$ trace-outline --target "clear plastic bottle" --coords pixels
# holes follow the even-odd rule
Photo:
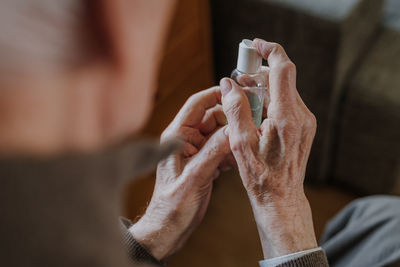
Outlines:
[[[264,95],[266,91],[266,86],[265,75],[261,71],[262,62],[262,58],[258,54],[256,50],[253,46],[252,41],[245,38],[239,45],[239,51],[238,55],[237,68],[231,73],[231,78],[241,86],[245,92],[248,98],[252,115],[252,118],[257,127],[261,126],[263,109],[264,99]]]

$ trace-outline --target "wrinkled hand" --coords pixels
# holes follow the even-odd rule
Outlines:
[[[269,64],[268,76],[270,94],[267,109],[267,116],[258,130],[252,120],[249,103],[242,89],[232,80],[226,78],[221,81],[220,85],[223,97],[222,98],[223,109],[227,117],[229,128],[229,141],[232,152],[236,160],[243,183],[247,191],[253,210],[259,231],[265,258],[269,258],[317,247],[309,204],[304,194],[303,185],[306,166],[316,129],[316,122],[315,118],[302,101],[296,89],[296,68],[280,45],[256,39],[254,45],[258,51]]]
[[[157,177],[153,196],[145,214],[130,230],[137,241],[143,245],[158,259],[163,259],[171,255],[179,249],[202,219],[206,211],[210,198],[213,182],[219,173],[218,167],[230,153],[230,149],[225,129],[226,119],[221,106],[221,94],[218,87],[213,87],[190,97],[173,121],[162,134],[161,143],[176,137],[184,141],[184,146],[182,151],[171,156],[159,163],[157,170]]]

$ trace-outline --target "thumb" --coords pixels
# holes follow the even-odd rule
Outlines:
[[[248,130],[253,130],[257,128],[253,122],[251,113],[250,106],[248,99],[244,91],[237,83],[230,79],[225,78],[220,81],[220,88],[222,95],[222,104],[223,110],[227,118],[229,129],[230,134],[240,134]]]
[[[251,117],[250,104],[245,93],[242,88],[240,88],[238,84],[232,80],[227,78],[221,79],[220,85],[222,96],[222,107],[227,118],[230,130],[231,131],[240,130],[244,130],[254,123]]]
[[[226,134],[226,130],[227,126],[225,126],[216,131],[207,141],[197,154],[191,159],[185,167],[184,171],[189,171],[191,177],[206,177],[212,179],[215,172],[219,165],[226,156],[230,153],[229,140]]]
[[[220,83],[220,88],[222,95],[222,106],[228,122],[229,128],[229,138],[230,146],[237,161],[238,159],[238,149],[242,152],[252,147],[257,140],[257,128],[252,119],[249,101],[243,89],[232,80],[227,78],[223,78]]]

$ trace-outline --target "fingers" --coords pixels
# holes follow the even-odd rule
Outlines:
[[[229,127],[229,141],[231,149],[239,165],[243,162],[247,161],[246,156],[252,154],[258,142],[258,137],[257,128],[252,119],[249,102],[244,92],[235,82],[230,79],[225,78],[220,81],[220,86],[222,94],[222,104],[225,115],[226,115]]]
[[[225,78],[220,81],[220,86],[222,94],[222,106],[228,122],[228,124],[230,127],[230,133],[240,134],[242,130],[245,131],[256,128],[255,124],[253,122],[250,107],[249,101],[242,88],[239,87],[232,79]]]
[[[204,141],[205,141],[205,137],[202,135],[198,129],[189,127],[182,127],[175,133],[175,137],[187,142],[195,146],[195,147],[200,148]]]
[[[198,128],[203,135],[207,135],[213,132],[218,128],[227,124],[227,121],[221,105],[216,105],[216,106],[207,110]]]
[[[268,88],[269,74],[270,68],[267,66],[261,66],[261,73],[263,73],[265,77],[265,80]]]
[[[187,164],[184,171],[188,175],[181,175],[184,177],[191,177],[194,179],[201,177],[213,179],[213,176],[220,163],[230,152],[228,136],[224,133],[227,126],[225,126],[215,132],[199,151]]]
[[[183,150],[182,152],[184,157],[187,158],[191,157],[197,153],[198,152],[198,148],[189,143],[186,142],[184,145]]]
[[[269,92],[268,90],[265,90],[264,97],[264,103],[263,107],[262,116],[263,118],[267,118],[268,116],[268,108],[270,103],[270,99]]]
[[[282,46],[276,43],[270,42],[268,42],[264,40],[257,38],[253,40],[253,44],[254,46],[262,57],[266,60],[268,60],[268,64],[271,69],[278,66],[279,65],[286,62],[291,62],[285,51]]]
[[[220,103],[221,99],[221,93],[218,87],[213,87],[206,90],[204,90],[193,95],[188,99],[173,121],[172,124],[178,127],[182,126],[186,126],[193,127],[197,125],[202,121],[203,117],[208,109],[213,107]]]
[[[196,93],[189,98],[168,127],[161,135],[161,142],[164,142],[169,139],[178,138],[190,143],[199,149],[206,139],[201,133],[197,126],[201,123],[208,109],[216,106],[221,100],[221,95],[219,87],[213,87],[206,90]],[[204,127],[206,131],[210,131],[211,125],[214,122],[207,120]],[[219,122],[221,115],[212,113],[215,117],[216,122]]]
[[[271,114],[272,116],[277,115],[282,115],[288,110],[290,111],[291,106],[296,103],[298,95],[296,88],[296,69],[294,64],[289,58],[280,44],[268,42],[260,39],[254,39],[253,44],[264,59],[268,60],[269,68],[269,87],[271,104],[275,106],[276,110],[275,114]]]
[[[257,80],[256,80],[249,74],[241,74],[243,75],[239,75],[237,78],[238,83],[243,87],[258,87]]]

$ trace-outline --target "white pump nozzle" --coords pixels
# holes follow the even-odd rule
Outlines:
[[[259,70],[262,64],[262,57],[258,54],[256,49],[253,47],[253,43],[252,41],[247,39],[243,39],[241,43],[239,45],[239,49],[237,65],[237,70],[244,73],[257,73]]]

